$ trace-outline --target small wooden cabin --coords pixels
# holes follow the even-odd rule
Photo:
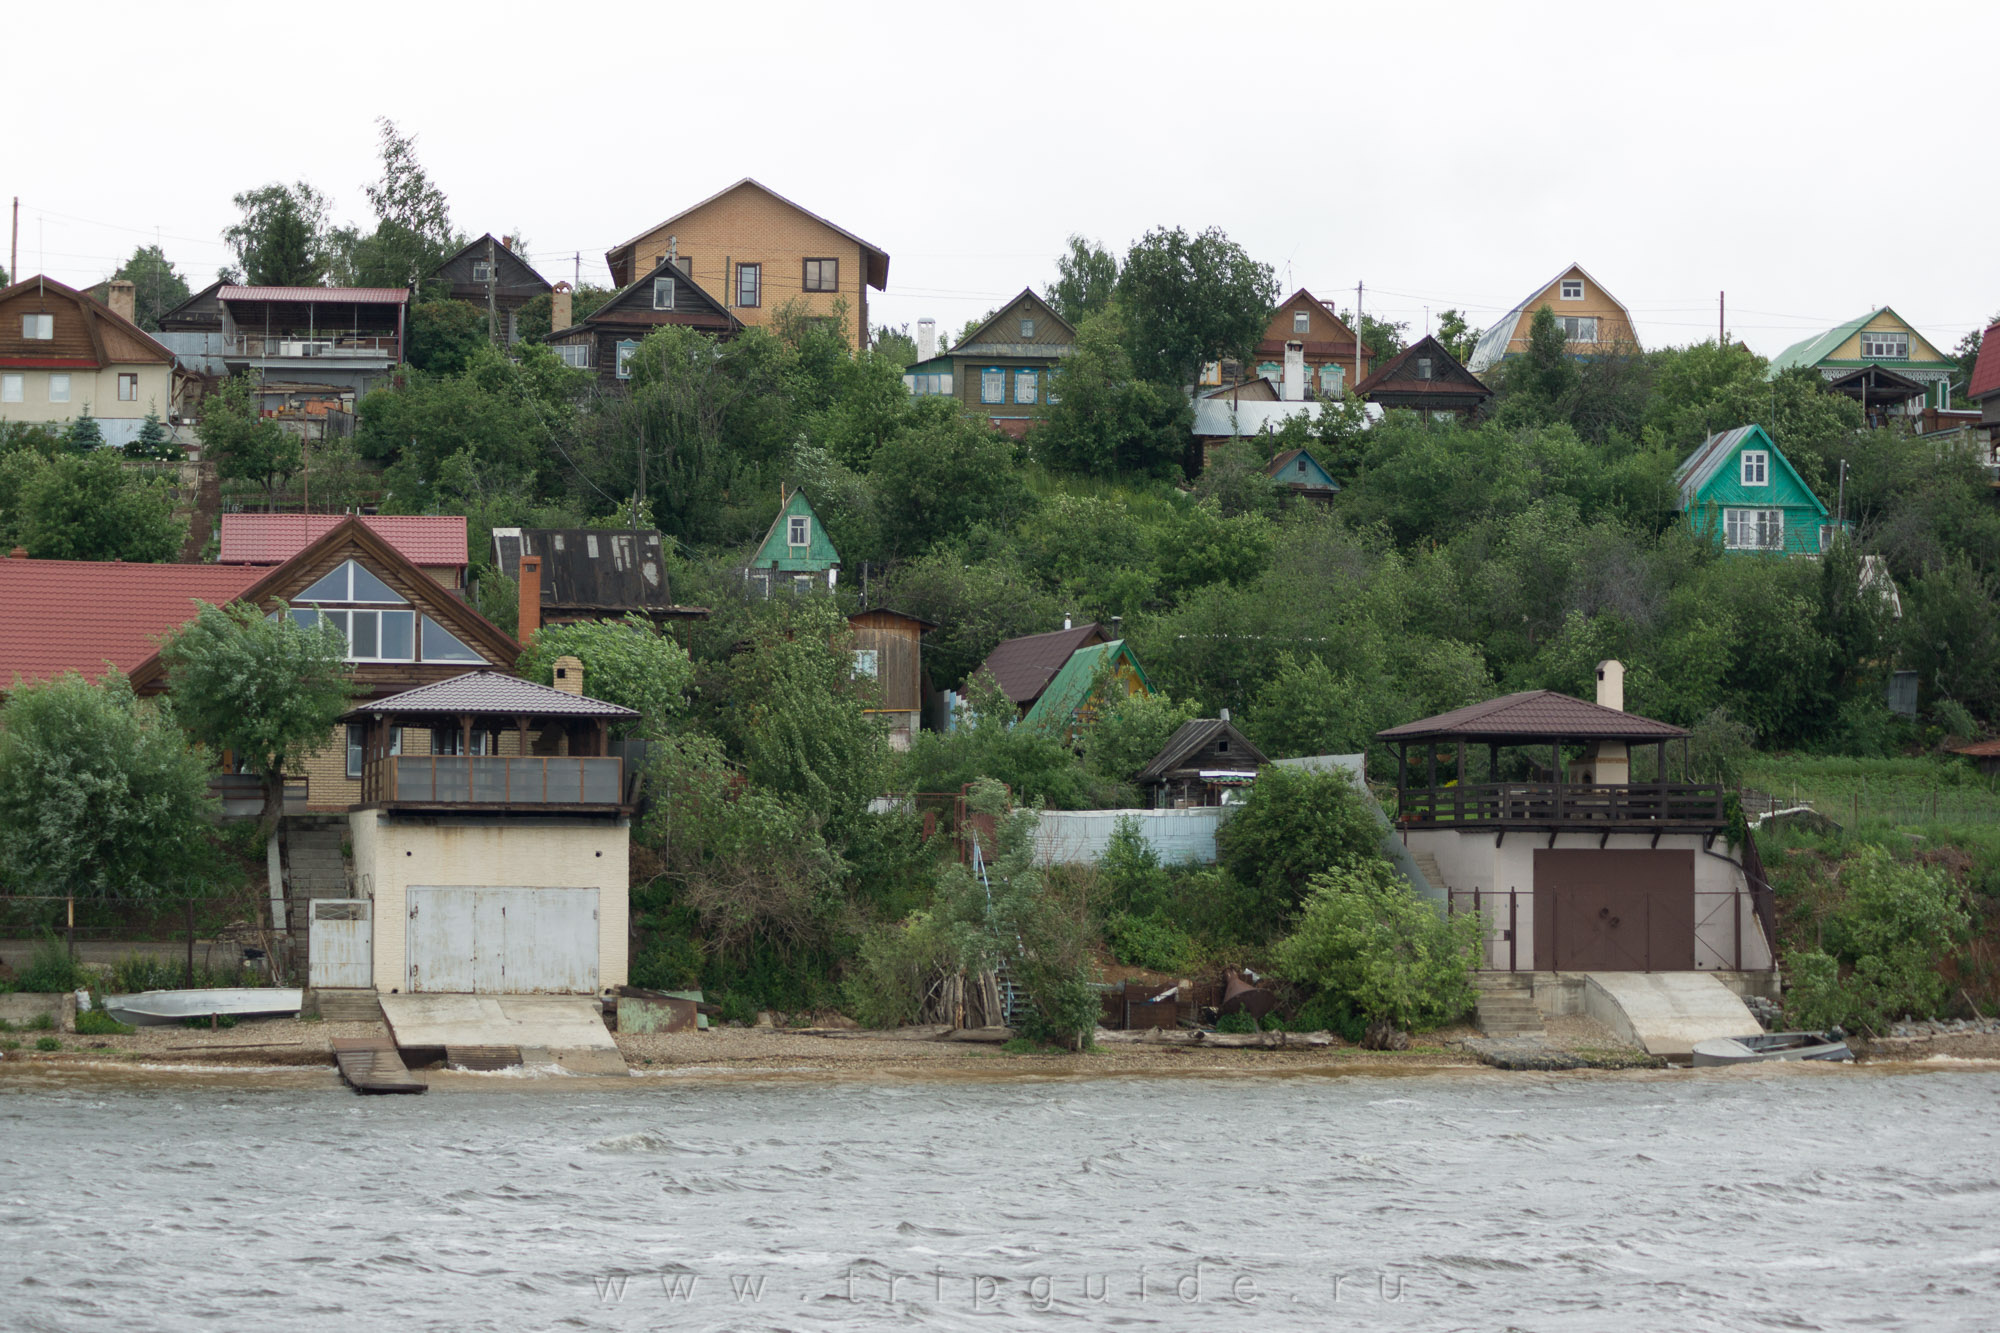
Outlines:
[[[1152,809],[1171,809],[1232,804],[1232,794],[1253,784],[1257,769],[1268,761],[1262,752],[1233,726],[1226,712],[1216,719],[1194,719],[1184,723],[1136,778]]]
[[[891,724],[890,741],[894,749],[907,750],[920,726],[923,699],[922,636],[937,625],[921,618],[886,608],[871,608],[854,613],[848,621],[854,635],[853,656],[855,678],[873,680],[880,694],[864,712],[887,719]]]

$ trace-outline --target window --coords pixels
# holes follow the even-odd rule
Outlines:
[[[406,604],[406,599],[396,593],[371,572],[355,561],[348,560],[293,599],[300,604],[335,603],[371,603]]]
[[[1307,470],[1307,464],[1305,459],[1302,455],[1297,461],[1296,466],[1297,473],[1302,476],[1306,474]]]
[[[653,309],[672,311],[675,307],[675,296],[676,280],[670,277],[664,277],[653,280]]]
[[[587,369],[590,364],[590,348],[587,343],[557,345],[554,349],[565,366],[580,369]]]
[[[486,283],[492,279],[492,266],[485,260],[476,260],[472,267],[472,281],[479,283]]]
[[[761,305],[761,264],[746,264],[737,265],[736,304],[741,307],[757,307]]]
[[[1014,403],[1019,404],[1035,404],[1038,400],[1038,376],[1034,370],[1018,370],[1015,375],[1015,384]]]
[[[1783,548],[1783,515],[1780,509],[1746,509],[1730,508],[1725,510],[1725,545],[1730,550],[1776,550]]]
[[[484,663],[484,659],[450,632],[426,615],[422,617],[422,658],[427,661],[464,662]]]
[[[1909,337],[1908,333],[1898,333],[1876,331],[1862,333],[1862,358],[1870,359],[1908,360]]]
[[[1296,310],[1293,316],[1293,334],[1307,334],[1310,330],[1310,313],[1305,310]]]
[[[1280,378],[1281,368],[1277,363],[1269,362],[1258,363],[1255,368],[1256,374],[1261,377],[1266,377],[1275,381]]]
[[[681,255],[672,261],[684,277],[692,278],[692,260],[690,256]]]
[[[788,522],[788,545],[792,547],[809,547],[811,522],[808,516],[791,516]]]
[[[71,395],[71,376],[67,374],[52,374],[48,377],[48,401],[52,403],[69,403]]]
[[[1746,486],[1762,486],[1768,484],[1768,454],[1763,450],[1746,450],[1740,455],[1741,467],[1741,483]]]
[[[980,401],[984,404],[1000,404],[1005,402],[1006,372],[998,368],[987,368],[981,371],[981,392]]]
[[[346,776],[355,779],[361,778],[365,752],[365,728],[359,724],[349,724],[346,731]],[[389,755],[401,755],[402,727],[391,727],[390,733]]]
[[[19,403],[24,401],[24,376],[20,374],[0,374],[0,403]]]
[[[1584,300],[1584,282],[1579,279],[1563,279],[1560,284],[1560,298],[1564,300]]]
[[[838,290],[838,260],[833,258],[809,259],[803,260],[803,290],[810,292],[829,292]]]
[[[1230,748],[1230,742],[1226,739],[1222,739],[1217,742],[1216,752],[1219,754],[1225,754],[1229,752]]]
[[[911,391],[914,396],[923,396],[947,394],[951,392],[950,375],[946,373],[926,373],[911,376]]]
[[[300,608],[291,610],[293,621],[308,629],[321,622],[332,624],[341,635],[347,646],[345,659],[349,661],[416,661],[414,634],[415,612],[406,610]]]
[[[120,373],[118,377],[117,395],[120,402],[136,402],[138,395],[138,375],[134,373]]]
[[[853,674],[857,677],[877,678],[878,674],[878,649],[855,649],[853,653],[854,665]]]
[[[1057,405],[1060,401],[1058,390],[1059,368],[1051,367],[1045,372],[1046,384],[1044,390],[1044,402],[1051,406]]]
[[[638,345],[635,340],[620,340],[616,345],[615,377],[619,379],[630,379],[629,363]]]
[[[53,336],[53,316],[49,314],[24,314],[22,318],[22,338],[29,340],[51,340]]]
[[[434,727],[431,732],[432,740],[432,753],[438,755],[457,755],[465,753],[465,733],[462,727]],[[469,753],[475,756],[493,755],[498,753],[498,732],[474,728],[471,734],[471,745]]]
[[[1020,336],[1024,341],[1034,338],[1035,328],[1035,320],[1031,318],[1022,318],[1019,322]]]
[[[1324,394],[1331,397],[1337,397],[1341,395],[1344,381],[1345,367],[1337,365],[1326,365],[1321,368],[1321,387]]]
[[[810,575],[793,575],[792,582],[792,592],[795,597],[802,597],[810,595],[813,589],[813,581]]]
[[[1593,343],[1597,341],[1597,331],[1598,321],[1596,317],[1569,316],[1558,316],[1555,321],[1563,330],[1566,342]]]
[[[1428,380],[1432,379],[1432,360],[1428,358],[1417,358],[1417,373],[1419,379]]]

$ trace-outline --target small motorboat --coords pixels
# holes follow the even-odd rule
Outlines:
[[[1845,1040],[1845,1034],[1839,1027],[1826,1032],[1791,1032],[1767,1033],[1735,1038],[1715,1038],[1696,1042],[1691,1050],[1693,1067],[1720,1067],[1759,1062],[1797,1060],[1852,1061],[1854,1057]]]
[[[102,998],[102,1006],[113,1018],[130,1025],[151,1026],[178,1024],[189,1018],[200,1019],[223,1016],[238,1018],[296,1015],[301,1010],[303,990],[297,988],[218,988],[210,989],[160,990]]]

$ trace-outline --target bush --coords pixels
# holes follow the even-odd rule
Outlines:
[[[151,954],[134,953],[112,964],[103,987],[109,994],[131,994],[152,990],[255,987],[271,984],[267,975],[249,967],[218,967],[197,961],[191,981],[184,962]]]
[[[1932,1017],[1946,1005],[1948,987],[1939,965],[1972,925],[1959,890],[1944,872],[1929,866],[1895,862],[1881,847],[1863,847],[1839,874],[1844,900],[1822,922],[1822,947],[1787,957],[1791,981],[1785,1004],[1789,1020],[1809,1029],[1841,1025],[1879,1033],[1900,1017]]]
[[[900,922],[877,925],[864,933],[853,969],[844,985],[849,1014],[866,1027],[891,1028],[917,1021],[932,990],[940,978],[965,966],[965,947],[954,931],[932,913],[919,911]]]
[[[1199,959],[1199,947],[1190,936],[1171,921],[1159,916],[1140,916],[1130,912],[1116,912],[1107,921],[1107,934],[1113,955],[1119,963],[1163,972],[1180,973],[1192,968]]]
[[[1323,995],[1346,1001],[1365,1023],[1386,1022],[1401,1028],[1431,1028],[1457,1018],[1472,1007],[1475,997],[1470,975],[1479,962],[1480,928],[1475,914],[1447,917],[1416,895],[1385,861],[1316,875],[1290,935],[1276,944],[1272,958],[1277,971],[1290,981],[1316,986]]]
[[[696,989],[701,986],[701,953],[692,940],[677,936],[655,936],[643,951],[632,961],[629,978],[632,986],[662,991]]]
[[[27,966],[16,975],[19,991],[34,993],[49,993],[71,991],[87,986],[91,980],[91,971],[70,957],[65,946],[50,933],[45,933],[44,938],[36,947]]]
[[[129,1035],[136,1031],[135,1027],[120,1022],[103,1010],[95,1008],[78,1012],[74,1026],[76,1033],[83,1035]]]
[[[1219,1016],[1215,1025],[1216,1032],[1230,1034],[1245,1034],[1258,1032],[1259,1028],[1258,1020],[1247,1013],[1235,1012]]]
[[[1272,765],[1263,767],[1243,803],[1221,827],[1217,836],[1220,862],[1248,892],[1245,916],[1268,932],[1276,929],[1299,903],[1313,877],[1330,870],[1361,865],[1377,856],[1382,830],[1369,798],[1346,771],[1316,772],[1297,767]]]
[[[62,1049],[62,1043],[57,1038],[47,1036],[37,1039],[35,1049],[41,1052],[54,1052]]]
[[[53,1031],[56,1025],[53,1016],[45,1011],[26,1021],[22,1026],[23,1031],[37,1031],[44,1032]]]

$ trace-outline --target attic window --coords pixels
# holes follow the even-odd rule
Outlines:
[[[51,340],[53,336],[53,314],[42,314],[24,314],[22,318],[22,338],[29,340]]]
[[[1218,741],[1216,748],[1217,754],[1225,754],[1229,752],[1230,748],[1230,743],[1226,738]]]
[[[1584,282],[1579,279],[1563,279],[1560,285],[1560,297],[1564,300],[1584,300]]]
[[[1298,334],[1304,334],[1310,331],[1310,313],[1305,310],[1295,310],[1293,317],[1293,333]]]
[[[1021,318],[1020,323],[1020,337],[1025,340],[1035,337],[1035,320],[1031,318]]]
[[[1428,358],[1417,358],[1417,370],[1418,378],[1428,380],[1432,378],[1432,360]]]
[[[1307,465],[1305,460],[1302,456],[1296,463],[1296,469],[1299,474],[1304,475],[1307,470]]]
[[[1766,451],[1758,450],[1746,450],[1741,455],[1741,483],[1746,486],[1762,486],[1768,484],[1768,456]]]
[[[479,260],[472,264],[472,281],[479,283],[488,282],[492,276],[492,266],[487,261]]]
[[[1908,360],[1909,351],[1909,337],[1908,333],[1870,332],[1862,334],[1862,357],[1868,359]]]
[[[295,604],[345,603],[372,603],[405,604],[406,600],[371,572],[353,560],[348,560],[293,598]]]
[[[805,516],[792,516],[788,523],[788,545],[795,547],[803,547],[810,545],[810,518]]]
[[[658,310],[673,310],[675,306],[675,280],[669,277],[655,278],[653,285],[653,309]]]

